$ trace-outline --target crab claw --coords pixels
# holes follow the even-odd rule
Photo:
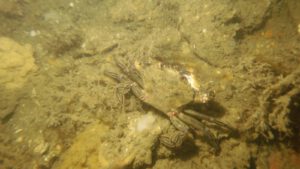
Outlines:
[[[177,115],[180,114],[180,113],[172,111],[172,112],[167,113],[169,117],[171,122],[175,128],[184,133],[188,133],[189,128],[188,125],[187,125],[178,118]]]

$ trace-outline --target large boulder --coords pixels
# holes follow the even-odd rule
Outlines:
[[[14,111],[18,103],[18,101],[24,93],[22,89],[28,78],[30,73],[34,71],[38,68],[37,67],[34,62],[32,46],[28,44],[24,45],[21,45],[13,40],[5,37],[0,37],[0,85],[0,119],[2,120]]]

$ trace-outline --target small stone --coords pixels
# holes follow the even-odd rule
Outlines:
[[[23,137],[18,137],[16,141],[17,142],[19,143],[23,141]]]
[[[38,30],[31,30],[29,33],[30,36],[33,37],[40,35],[40,31]]]
[[[42,154],[41,155],[45,153],[45,151],[46,153],[49,148],[49,144],[45,142],[41,142],[41,143],[37,145],[34,149],[34,152],[38,154]]]
[[[70,7],[74,7],[74,3],[72,2],[70,2],[69,5]]]

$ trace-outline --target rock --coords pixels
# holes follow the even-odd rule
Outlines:
[[[0,57],[1,61],[0,64],[0,94],[1,92],[0,101],[0,108],[1,112],[0,115],[0,119],[3,119],[13,112],[16,107],[18,103],[19,98],[23,95],[22,89],[27,80],[29,76],[29,73],[35,71],[37,67],[34,62],[32,46],[28,44],[24,45],[19,44],[13,40],[5,37],[0,37]]]
[[[22,5],[18,1],[14,1],[0,0],[0,14],[3,14],[4,16],[11,17],[20,17],[24,15],[24,10]]]
[[[80,169],[87,168],[94,169],[103,168],[107,166],[108,165],[104,154],[99,153],[99,148],[103,143],[101,139],[100,140],[101,135],[105,134],[105,133],[109,132],[106,126],[101,124],[89,124],[83,132],[79,133],[77,137],[74,140],[74,142],[68,150],[64,152],[61,156],[56,162],[52,168],[55,169]]]

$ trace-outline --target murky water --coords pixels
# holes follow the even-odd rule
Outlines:
[[[0,0],[0,121],[0,169],[105,169],[146,168],[159,169],[164,168],[231,169],[300,169],[299,141],[300,107],[300,58],[300,3],[296,0],[267,0],[251,2],[223,0],[193,0],[189,1],[173,0],[130,0],[126,1],[108,0],[39,1],[31,0]]]

